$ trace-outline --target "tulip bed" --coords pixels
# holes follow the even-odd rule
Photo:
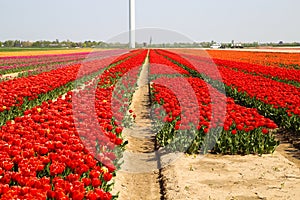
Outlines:
[[[121,54],[125,52],[124,50],[111,50],[107,51],[98,51],[87,53],[66,54],[64,55],[52,55],[34,56],[35,60],[30,57],[20,58],[14,57],[10,59],[15,60],[20,60],[14,64],[13,63],[7,66],[0,66],[0,82],[13,79],[8,75],[14,73],[18,73],[17,77],[26,77],[35,75],[39,74],[43,72],[47,72],[52,70],[74,65],[77,64],[83,64],[94,60],[98,60],[101,58],[111,57],[112,55],[116,55]],[[0,58],[0,62],[4,60],[4,62],[6,57]]]
[[[300,90],[298,87],[280,82],[264,77],[256,76],[224,67],[223,66],[213,65],[212,61],[207,64],[207,57],[205,63],[201,58],[197,59],[193,59],[185,58],[184,54],[182,56],[170,52],[162,51],[158,52],[170,60],[187,70],[195,77],[199,77],[217,88],[224,86],[226,90],[226,94],[238,101],[242,105],[250,107],[257,108],[261,114],[272,119],[282,127],[298,132],[300,131]],[[219,76],[217,75],[216,70],[218,70]],[[215,66],[215,70],[212,70],[213,66]]]
[[[240,51],[234,51],[228,50],[224,51],[220,50],[213,50],[203,51],[188,49],[182,49],[178,50],[173,51],[179,54],[190,54],[199,56],[210,57],[214,59],[218,59],[231,61],[242,62],[250,64],[252,64],[264,66],[269,66],[273,68],[280,67],[280,68],[295,69],[300,69],[300,63],[299,59],[300,55],[299,53],[275,52],[262,52]]]
[[[8,121],[0,129],[0,195],[1,199],[110,199],[114,198],[110,192],[113,184],[111,180],[119,165],[118,161],[125,144],[121,136],[122,126],[113,116],[112,106],[113,94],[117,81],[126,73],[131,71],[136,75],[145,59],[147,51],[132,51],[118,58],[114,57],[109,61],[114,64],[104,69],[110,62],[102,62],[96,64],[100,69],[104,68],[96,79],[84,79],[84,87],[78,87],[75,91],[71,91],[55,100],[40,100],[39,105],[24,111],[24,115]],[[87,63],[83,71],[79,72],[79,76],[85,76],[95,71],[94,62]],[[133,91],[131,90],[120,94],[123,99],[128,98]],[[128,84],[129,88],[135,82],[131,81]],[[70,77],[75,72],[70,71]]]
[[[40,101],[44,101],[48,99],[53,99],[71,90],[74,86],[79,84],[80,81],[83,82],[94,77],[103,72],[110,63],[112,65],[125,59],[129,56],[125,54],[119,57],[115,56],[105,57],[100,56],[100,59],[96,60],[97,59],[88,60],[81,64],[66,66],[60,69],[53,70],[49,72],[45,72],[35,76],[25,77],[3,82],[0,83],[0,125],[4,124],[6,120],[11,119],[15,116],[21,115],[25,110],[34,106]],[[131,56],[136,54],[134,51]]]
[[[239,71],[253,75],[269,78],[274,80],[277,81],[286,83],[300,87],[300,71],[295,69],[287,69],[283,68],[266,66],[241,62],[227,60],[217,59],[215,58],[212,60],[208,58],[195,56],[186,54],[181,55],[189,60],[197,60],[203,62],[203,64],[212,64],[216,65],[221,68],[222,67],[226,67],[230,69],[232,69],[236,71]]]
[[[264,77],[271,78],[275,80],[284,81],[288,83],[292,83],[297,84],[295,83],[300,82],[300,71],[295,69],[286,69],[282,68],[274,67],[273,68],[268,66],[257,65],[240,62],[222,60],[218,59],[214,59],[214,63],[219,66],[222,67],[227,67],[231,69],[236,69],[236,70],[245,72]]]
[[[185,77],[176,77],[168,75],[164,68],[162,71],[163,76],[159,75],[159,70],[156,68],[157,64],[162,64],[166,68],[175,69],[179,66],[162,56],[152,57],[150,70],[156,73],[152,80],[153,84],[153,102],[163,106],[157,108],[154,112],[159,116],[157,120],[158,130],[157,138],[161,146],[165,146],[173,150],[185,151],[191,153],[197,153],[201,152],[206,153],[210,148],[214,152],[228,154],[243,154],[256,153],[260,154],[273,152],[278,144],[273,135],[269,133],[269,129],[274,129],[278,127],[273,121],[260,115],[256,109],[247,108],[236,104],[232,98],[228,98],[223,94],[199,78]],[[180,75],[186,75],[186,71],[176,70]],[[192,102],[192,98],[196,98],[196,102]],[[186,88],[186,85],[191,86],[191,89]],[[193,92],[195,96],[191,95]]]
[[[2,73],[25,71],[25,76],[0,82],[0,198],[5,200],[16,199],[72,199],[76,200],[91,199],[116,199],[111,193],[114,177],[121,164],[120,159],[127,143],[122,135],[123,128],[131,126],[136,116],[130,108],[131,101],[137,85],[137,80],[147,56],[150,63],[150,85],[153,123],[157,133],[156,137],[158,144],[168,150],[192,153],[202,153],[211,152],[227,154],[257,154],[272,153],[278,144],[273,135],[273,130],[280,126],[300,130],[299,88],[288,81],[298,82],[297,71],[293,72],[279,67],[273,71],[259,67],[253,63],[248,65],[234,61],[216,60],[216,70],[208,58],[183,54],[179,55],[165,50],[135,50],[125,54],[123,50],[96,52],[88,56],[84,53],[60,56],[56,55],[25,57],[0,58],[0,67],[8,66]],[[34,70],[31,75],[27,70]]]
[[[251,64],[256,64],[266,66],[274,67],[278,67],[292,69],[300,69],[299,53],[289,53],[275,52],[277,53],[271,52],[250,52],[244,51],[246,52],[234,51],[225,51],[227,52],[215,50],[217,51],[208,51],[208,53],[211,57],[225,60],[238,61],[245,62]]]
[[[0,60],[0,75],[2,75],[14,73],[20,73],[19,77],[20,76],[27,74],[32,73],[35,71],[50,71],[50,70],[58,68],[67,64],[71,64],[82,61],[89,54],[85,53],[80,53],[78,54],[55,55],[53,55],[49,56],[49,55],[24,57],[1,57]]]

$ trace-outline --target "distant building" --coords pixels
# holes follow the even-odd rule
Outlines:
[[[221,48],[221,44],[220,43],[216,43],[212,45],[211,44],[210,48],[215,49]]]
[[[244,48],[242,44],[243,43],[238,42],[240,43],[237,43],[233,40],[232,39],[231,48]]]
[[[49,47],[58,47],[60,45],[58,44],[49,44]]]

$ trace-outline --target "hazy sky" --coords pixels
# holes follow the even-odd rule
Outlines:
[[[228,42],[233,39],[237,41],[252,41],[265,42],[270,41],[277,42],[281,40],[286,41],[300,41],[300,0],[136,0],[136,6],[137,28],[147,28],[151,27],[170,30],[184,35],[196,42],[213,40],[221,42]],[[0,41],[9,39],[32,40],[64,40],[69,39],[74,41],[93,40],[101,40],[106,41],[120,33],[128,31],[128,0],[13,0],[0,0]]]

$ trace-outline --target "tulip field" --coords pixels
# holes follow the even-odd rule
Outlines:
[[[193,154],[211,153],[231,155],[269,154],[274,152],[279,143],[274,134],[278,128],[296,133],[300,132],[300,70],[299,53],[264,53],[210,50],[204,53],[198,50],[184,49],[169,50],[163,49],[137,49],[132,51],[120,50],[107,50],[92,52],[76,52],[60,54],[9,56],[0,56],[0,199],[6,200],[17,199],[71,199],[76,200],[117,199],[117,195],[112,193],[114,183],[113,179],[121,165],[122,152],[126,149],[127,140],[122,133],[125,128],[133,125],[137,114],[130,107],[141,69],[145,64],[149,64],[149,80],[151,109],[156,141],[160,148]]]

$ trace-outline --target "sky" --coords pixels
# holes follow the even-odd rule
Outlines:
[[[240,42],[277,42],[281,41],[290,42],[295,41],[300,42],[300,11],[300,0],[178,0],[136,0],[136,23],[137,32],[146,37],[140,40],[148,40],[152,36],[154,42],[159,40],[163,41],[167,38],[179,41],[181,37],[194,42],[210,41],[213,40],[219,42],[229,42],[233,40]],[[12,39],[35,41],[38,40],[53,40],[57,39],[62,40],[83,41],[87,40],[106,41],[111,41],[119,35],[128,32],[129,14],[129,0],[49,0],[45,1],[37,0],[0,0],[0,41]],[[155,37],[148,33],[154,30],[160,30],[164,36],[157,35]]]

